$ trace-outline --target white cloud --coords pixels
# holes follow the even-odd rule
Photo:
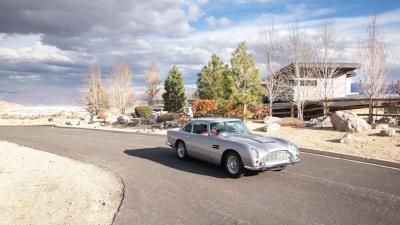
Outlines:
[[[8,48],[4,47],[0,47],[0,59],[5,60],[18,60],[43,61],[66,62],[72,62],[71,58],[70,58],[66,52],[61,50],[54,46],[45,45],[39,41],[35,43],[30,47]]]
[[[203,14],[203,13],[198,5],[194,4],[190,4],[188,8],[188,11],[187,16],[189,21],[197,21]]]
[[[214,16],[210,16],[206,18],[206,21],[209,27],[209,28],[213,29],[222,28],[229,26],[231,22],[228,18],[224,17],[217,19]]]
[[[31,74],[29,75],[10,75],[8,78],[12,80],[16,80],[21,82],[28,81],[37,81],[41,80],[40,76],[36,74]]]

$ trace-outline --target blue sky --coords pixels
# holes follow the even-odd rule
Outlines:
[[[373,17],[377,15],[379,27],[384,35],[389,52],[388,63],[391,79],[400,79],[400,65],[400,2],[392,0],[382,1],[342,1],[246,0],[151,0],[147,1],[133,0],[118,0],[106,2],[99,0],[88,1],[72,0],[68,1],[58,0],[0,0],[0,93],[7,93],[6,100],[27,104],[59,105],[72,104],[79,104],[79,92],[82,88],[82,76],[90,64],[96,63],[100,65],[106,82],[113,62],[126,61],[134,73],[134,88],[139,102],[142,98],[144,88],[143,74],[148,68],[151,61],[156,61],[164,78],[172,65],[177,65],[184,75],[188,96],[195,90],[196,75],[202,66],[206,64],[213,53],[219,54],[225,62],[229,62],[230,54],[241,40],[246,42],[262,71],[263,56],[259,46],[259,34],[264,25],[273,20],[278,28],[284,30],[297,20],[302,30],[308,33],[317,32],[321,19],[332,19],[335,25],[337,45],[341,54],[340,61],[354,61],[355,44],[366,38],[366,30]]]

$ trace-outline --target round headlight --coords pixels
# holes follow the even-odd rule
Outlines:
[[[252,158],[258,159],[259,158],[259,154],[257,150],[255,148],[251,148],[250,151]]]

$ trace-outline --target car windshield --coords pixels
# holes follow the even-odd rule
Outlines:
[[[223,133],[233,133],[246,134],[250,133],[250,132],[246,125],[241,121],[227,121],[225,122],[220,122],[210,123],[210,129],[211,135],[219,135]]]

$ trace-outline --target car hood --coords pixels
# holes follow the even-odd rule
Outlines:
[[[258,150],[260,151],[261,150],[267,152],[278,150],[282,150],[286,149],[289,150],[289,148],[290,142],[287,141],[283,139],[266,136],[265,136],[250,134],[242,135],[244,134],[237,134],[233,135],[227,136],[227,139],[231,140],[236,142],[245,143],[254,147]]]

